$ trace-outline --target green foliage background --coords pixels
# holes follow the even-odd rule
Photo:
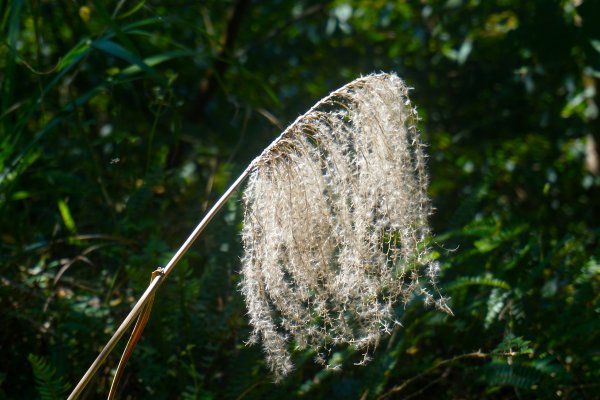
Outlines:
[[[150,273],[168,259],[220,193],[286,125],[327,93],[362,74],[394,70],[413,87],[412,101],[419,105],[423,134],[429,146],[436,254],[444,266],[441,285],[452,300],[453,318],[409,304],[402,312],[402,324],[376,351],[368,367],[352,365],[359,357],[343,347],[330,355],[343,364],[342,371],[322,370],[313,363],[313,353],[296,353],[296,371],[279,386],[272,383],[258,347],[244,346],[249,330],[238,286],[241,210],[239,197],[229,202],[158,293],[151,321],[125,373],[121,398],[220,399],[309,398],[313,399],[436,398],[477,399],[600,398],[600,205],[598,83],[600,76],[600,3],[592,0],[483,0],[205,1],[162,0],[90,1],[9,0],[0,4],[0,354],[0,398],[63,398],[77,382],[149,281]],[[87,399],[105,397],[118,357],[115,353],[88,390]]]

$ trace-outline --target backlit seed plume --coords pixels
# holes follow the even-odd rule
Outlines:
[[[416,294],[442,311],[450,312],[443,297],[437,291],[436,282],[439,266],[431,258],[425,242],[430,234],[428,223],[431,207],[426,191],[428,182],[424,150],[416,126],[418,116],[408,97],[408,87],[394,74],[377,74],[358,79],[330,94],[292,124],[256,161],[244,194],[245,210],[243,241],[245,250],[241,285],[253,329],[252,341],[261,340],[269,365],[279,379],[292,369],[289,350],[290,343],[301,349],[313,349],[319,354],[335,345],[346,343],[364,351],[366,362],[369,352],[395,323],[394,305],[407,302]]]

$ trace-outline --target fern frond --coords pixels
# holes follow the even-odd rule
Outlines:
[[[497,287],[492,290],[488,299],[487,306],[487,311],[484,323],[485,328],[488,329],[494,321],[500,314],[505,304],[505,300],[506,300],[510,293],[511,292],[504,291]]]
[[[481,239],[474,242],[475,248],[481,253],[489,252],[495,249],[501,245],[505,243],[513,240],[522,233],[528,229],[528,224],[520,224],[522,225],[506,227],[496,230],[490,235],[486,235]]]
[[[485,367],[484,379],[489,385],[508,386],[524,389],[529,389],[533,386],[538,384],[543,379],[543,374],[538,370],[529,366],[518,364],[508,365],[510,364],[491,363]]]
[[[494,350],[494,353],[501,354],[511,353],[524,354],[529,354],[533,353],[533,349],[531,346],[531,341],[527,340],[522,337],[509,333],[503,339]]]
[[[512,287],[505,281],[487,276],[481,276],[479,277],[462,277],[455,280],[446,286],[446,290],[450,291],[459,289],[470,286],[486,286],[499,288],[508,290]]]
[[[28,359],[32,367],[38,394],[42,400],[55,400],[64,399],[67,393],[70,388],[70,384],[64,382],[63,378],[57,374],[56,369],[52,367],[52,365],[43,358],[29,353]]]

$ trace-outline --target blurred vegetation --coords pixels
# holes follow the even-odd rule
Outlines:
[[[168,259],[219,194],[287,124],[330,91],[360,75],[376,71],[395,71],[415,88],[411,98],[419,107],[425,139],[429,144],[436,254],[445,268],[441,285],[452,299],[453,318],[409,304],[402,312],[403,325],[378,347],[368,367],[352,365],[361,356],[342,348],[330,357],[343,365],[342,371],[322,370],[313,363],[314,353],[297,353],[295,372],[279,386],[272,383],[258,346],[244,346],[249,330],[238,287],[241,210],[239,198],[229,202],[158,293],[151,321],[127,368],[121,389],[123,398],[221,399],[308,398],[314,399],[437,398],[484,399],[600,399],[600,191],[598,89],[600,74],[600,3],[592,0],[418,0],[268,1],[234,0],[194,2],[181,0],[79,1],[9,0],[0,4],[0,311],[0,398],[63,398],[77,382],[149,281],[150,273]],[[104,398],[119,357],[115,352],[90,387],[86,398]]]

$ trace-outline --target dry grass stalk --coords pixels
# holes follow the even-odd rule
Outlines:
[[[407,303],[416,293],[444,312],[451,312],[436,287],[439,265],[431,259],[426,240],[430,234],[428,223],[431,208],[427,192],[428,179],[423,148],[416,126],[417,114],[408,97],[408,89],[397,75],[377,74],[358,79],[331,94],[294,122],[257,160],[244,195],[246,209],[243,236],[244,247],[242,287],[254,332],[251,341],[261,340],[270,366],[279,379],[292,369],[288,347],[292,339],[298,348],[318,351],[321,361],[323,351],[342,342],[365,351],[365,362],[369,352],[396,321],[394,307],[399,302]]]
[[[156,291],[237,188],[249,177],[250,181],[245,192],[246,215],[243,236],[246,253],[243,259],[242,286],[254,331],[251,341],[262,339],[268,362],[278,379],[292,369],[288,347],[292,338],[300,349],[311,348],[321,352],[343,342],[365,350],[365,362],[369,352],[395,322],[393,309],[398,301],[407,303],[415,293],[442,311],[452,313],[435,286],[439,265],[432,260],[425,242],[430,233],[427,221],[431,208],[426,192],[427,178],[423,148],[416,127],[417,115],[407,96],[408,89],[395,74],[377,74],[358,79],[325,97],[284,131],[267,149],[248,166],[211,208],[166,265],[155,272],[150,284],[73,390],[68,399],[77,399],[130,326],[151,301]]]

